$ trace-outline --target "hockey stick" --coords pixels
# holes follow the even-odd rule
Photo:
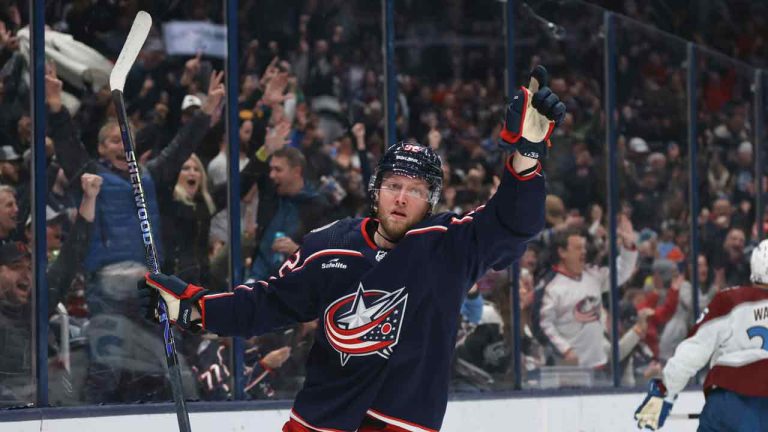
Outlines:
[[[668,415],[668,419],[677,420],[684,420],[699,419],[701,414],[699,413],[674,413]]]
[[[151,225],[137,160],[134,151],[133,139],[130,132],[123,94],[123,88],[128,74],[149,33],[152,22],[150,15],[143,11],[139,11],[136,16],[123,47],[110,75],[110,84],[113,100],[117,113],[126,159],[129,169],[131,181],[133,188],[139,223],[144,241],[146,262],[151,272],[156,273],[160,272],[156,248],[152,235]],[[163,324],[166,360],[171,387],[176,409],[178,423],[180,432],[191,432],[189,418],[184,397],[180,371],[173,333],[167,315],[167,307],[161,298],[158,305],[159,320]]]

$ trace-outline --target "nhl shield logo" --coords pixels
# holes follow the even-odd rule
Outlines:
[[[324,327],[326,338],[334,349],[339,352],[342,367],[346,364],[350,356],[366,356],[376,354],[388,359],[393,348],[398,342],[400,330],[407,303],[407,295],[404,287],[391,293],[378,290],[365,290],[361,283],[356,292],[340,298],[328,306],[324,315]]]
[[[388,251],[380,250],[376,252],[375,259],[378,263],[379,262],[386,257]]]

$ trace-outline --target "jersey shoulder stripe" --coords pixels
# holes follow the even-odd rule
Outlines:
[[[727,315],[731,313],[736,306],[743,303],[768,300],[768,290],[759,288],[752,286],[737,286],[724,289],[718,292],[706,308],[702,312],[695,325],[691,330],[689,337],[695,334],[700,327],[708,322]]]
[[[295,257],[299,259],[293,261],[289,260],[280,268],[280,277],[284,276],[288,272],[294,272],[299,271],[311,262],[321,257],[339,255],[350,256],[363,257],[362,253],[356,250],[340,249],[324,249],[313,253],[304,259],[300,266],[296,266],[300,260],[299,251]]]
[[[303,426],[312,430],[312,431],[323,432],[345,432],[340,430],[327,428],[321,428],[310,424],[305,420],[293,409],[292,409],[290,413],[290,418],[297,422]]]
[[[390,416],[382,413],[378,411],[372,409],[368,409],[366,414],[374,418],[390,425],[392,425],[400,429],[411,432],[437,432],[436,430],[424,427],[408,421]]]
[[[455,214],[456,213],[446,212],[438,214],[426,219],[410,230],[406,232],[406,236],[434,232],[447,232],[449,227],[455,225],[461,225],[470,223],[474,221],[474,216],[485,208],[485,205],[481,205],[473,210],[465,213],[460,217]]]

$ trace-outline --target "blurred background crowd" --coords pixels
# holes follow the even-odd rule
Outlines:
[[[301,244],[303,234],[338,218],[368,216],[367,183],[385,147],[381,11],[378,2],[241,0],[239,11],[238,124],[225,127],[224,53],[207,47],[180,54],[167,24],[193,22],[197,28],[223,26],[223,4],[208,1],[74,0],[46,2],[46,78],[47,240],[50,331],[49,389],[51,404],[63,405],[170,400],[159,328],[140,318],[135,282],[146,272],[125,157],[106,78],[138,9],[148,11],[156,22],[124,89],[163,271],[215,290],[229,290],[227,182],[227,133],[239,134],[241,232],[243,280],[266,279]],[[757,182],[766,183],[766,174],[754,172],[753,67],[763,67],[766,58],[764,6],[747,1],[625,2],[521,1],[515,15],[515,69],[521,83],[534,65],[545,64],[551,72],[550,86],[568,106],[568,117],[555,132],[545,167],[548,183],[545,230],[530,244],[517,269],[488,273],[471,289],[463,306],[452,385],[456,392],[512,389],[512,315],[520,315],[524,387],[608,386],[618,374],[623,386],[638,386],[657,374],[714,293],[731,285],[749,283],[748,256],[765,221],[756,221]],[[397,85],[396,138],[414,138],[442,155],[445,185],[438,211],[467,212],[484,203],[496,188],[504,154],[496,146],[505,104],[503,4],[492,0],[472,1],[395,1]],[[0,1],[0,323],[0,403],[6,407],[34,402],[31,295],[29,37],[26,2]],[[246,397],[256,399],[290,398],[303,382],[303,363],[318,325],[306,322],[278,333],[246,340],[244,381]],[[618,166],[618,309],[612,312],[608,257],[606,126],[604,110],[602,5],[627,16],[617,21]],[[184,334],[178,340],[186,394],[194,400],[233,399],[231,339]],[[685,42],[653,30],[654,26],[732,56],[700,54],[697,63],[697,160],[699,209],[689,209],[689,158]],[[620,370],[611,371],[611,315],[618,316]],[[692,262],[697,262],[698,305],[694,306]],[[512,287],[519,289],[521,310],[511,310]],[[692,233],[698,233],[699,251],[690,250]]]

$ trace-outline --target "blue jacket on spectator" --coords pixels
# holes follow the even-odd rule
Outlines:
[[[86,270],[91,272],[113,263],[124,261],[137,261],[143,263],[145,250],[143,241],[136,217],[136,205],[134,200],[133,189],[129,179],[112,171],[103,170],[98,174],[104,179],[100,196],[111,196],[98,202],[93,232],[84,265]],[[145,171],[142,176],[142,181],[150,219],[152,223],[152,234],[156,242],[158,257],[162,261],[163,249],[160,239],[160,216],[157,204],[155,185],[151,173]]]
[[[277,209],[264,230],[256,252],[251,270],[251,277],[257,280],[265,279],[269,276],[277,272],[284,259],[274,260],[275,254],[272,248],[276,233],[281,232],[290,237],[300,237],[305,229],[304,224],[300,216],[301,210],[308,206],[314,206],[324,202],[320,196],[309,184],[305,184],[304,190],[293,196],[277,196]]]

